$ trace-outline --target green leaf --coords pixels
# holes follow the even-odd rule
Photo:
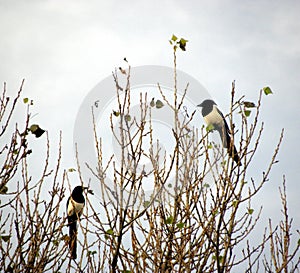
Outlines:
[[[254,108],[255,107],[255,103],[247,101],[244,101],[243,103],[245,107],[250,108]]]
[[[175,40],[176,42],[178,38],[173,34],[171,40],[175,42]]]
[[[8,190],[8,187],[4,185],[3,185],[0,190],[0,194],[6,194]]]
[[[186,51],[186,42],[187,44],[188,40],[186,40],[182,38],[181,38],[179,42],[179,48],[180,46],[181,50]]]
[[[34,134],[36,138],[38,138],[46,131],[42,129],[38,126],[40,125],[34,124],[30,126],[29,130],[30,130],[32,134]]]
[[[185,224],[181,222],[179,223],[177,223],[176,226],[180,229],[182,229],[183,228]]]
[[[223,260],[223,256],[219,255],[219,262],[223,263],[222,262]],[[216,261],[217,260],[217,256],[215,254],[214,256],[213,254],[212,259]]]
[[[206,182],[203,186],[206,188],[209,188],[211,186],[207,183]]]
[[[111,235],[115,234],[114,233],[112,229],[108,229],[106,232],[106,234]]]
[[[212,211],[212,215],[215,216],[218,214],[218,210],[216,209]]]
[[[150,103],[150,106],[153,107],[155,106],[155,98],[153,97]]]
[[[113,111],[113,115],[115,115],[117,117],[121,114],[117,111]]]
[[[29,100],[28,98],[24,98],[23,101],[26,105],[27,104]]]
[[[73,168],[69,168],[68,171],[69,172],[75,172],[77,170]]]
[[[145,208],[149,206],[150,205],[150,201],[144,201],[143,205]]]
[[[130,122],[131,121],[131,117],[128,113],[126,116],[125,114],[125,118],[124,116],[126,122]]]
[[[66,235],[63,235],[60,239],[61,241],[68,242],[70,238],[69,236],[65,234]]]
[[[169,216],[166,220],[166,224],[172,224],[174,220],[173,216]]]
[[[265,94],[266,95],[273,94],[273,93],[270,87],[266,86],[268,87],[264,87],[263,90]]]
[[[97,253],[95,250],[93,251],[89,251],[87,252],[87,256],[91,256]]]
[[[172,184],[170,182],[168,185],[168,188],[172,188]]]
[[[208,149],[212,149],[213,147],[212,143],[211,145],[210,143],[207,147]]]
[[[232,204],[235,208],[237,206],[238,202],[239,201],[235,200],[233,202],[232,200]]]
[[[164,105],[162,101],[158,100],[156,102],[156,108],[159,109],[163,107]]]
[[[249,117],[251,113],[251,111],[249,110],[244,110],[244,113],[246,117]]]
[[[113,230],[112,229],[108,229],[105,233],[105,239],[109,239],[111,235],[112,237],[114,234]]]
[[[254,210],[255,209],[248,208],[248,214],[251,215],[253,214]]]
[[[123,270],[122,273],[132,273],[132,271],[128,270]]]
[[[214,125],[213,124],[209,124],[208,126],[207,124],[206,131],[209,132],[210,132],[214,130]]]
[[[225,160],[221,162],[221,165],[224,166],[226,165],[226,160]]]
[[[300,238],[298,241],[298,245],[300,245]]]

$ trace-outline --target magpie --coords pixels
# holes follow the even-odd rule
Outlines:
[[[69,230],[69,246],[71,254],[71,258],[75,260],[77,257],[77,221],[80,217],[82,213],[85,203],[85,199],[83,195],[83,191],[88,188],[81,186],[76,186],[73,190],[71,195],[68,199],[67,204],[67,215]]]
[[[230,132],[228,125],[222,113],[217,107],[217,105],[213,100],[207,99],[208,100],[204,100],[201,104],[197,105],[198,107],[202,107],[202,115],[207,125],[212,125],[214,129],[218,131],[220,135],[222,142],[224,148],[227,148],[229,156],[240,166],[241,165],[240,158],[234,145]]]

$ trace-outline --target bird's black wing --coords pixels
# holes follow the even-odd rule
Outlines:
[[[219,128],[217,128],[221,137],[223,143],[223,147],[227,148],[229,156],[239,165],[241,165],[240,159],[235,146],[232,138],[230,132],[229,127],[224,116],[221,111],[217,108],[217,110],[220,115],[223,119],[223,124],[221,129],[220,125]]]
[[[78,218],[76,213],[75,212],[71,213],[73,214],[67,215],[69,230],[69,246],[71,254],[72,259],[76,259],[77,257],[77,220]],[[70,196],[67,203],[67,213],[68,211],[69,202],[71,202]]]
[[[218,113],[221,117],[222,119],[222,123],[218,124],[218,126],[216,128],[217,131],[219,132],[222,142],[224,148],[228,148],[229,147],[231,142],[230,131],[228,125],[224,116],[222,112],[216,107],[216,109]]]

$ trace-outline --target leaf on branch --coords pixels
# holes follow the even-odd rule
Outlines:
[[[27,104],[29,100],[28,98],[24,98],[23,100],[24,104]]]
[[[251,111],[249,110],[244,110],[244,113],[246,117],[249,117],[251,113]]]
[[[155,106],[155,98],[153,97],[150,103],[150,106],[153,107]]]
[[[150,204],[150,201],[144,201],[143,205],[146,209]]]
[[[156,102],[156,108],[159,109],[163,107],[164,105],[162,101],[158,100]]]
[[[233,202],[232,200],[232,204],[235,208],[237,206],[238,202],[239,201],[235,200]]]
[[[166,222],[165,220],[166,224],[172,224],[174,220],[173,216],[169,216],[166,220]]]
[[[126,116],[125,114],[125,118],[124,116],[126,122],[130,122],[131,121],[131,117],[128,113]]]
[[[110,235],[114,235],[114,233],[112,229],[108,229],[106,232],[106,236],[108,235],[112,236]],[[108,238],[107,236],[106,238]]]
[[[256,107],[255,103],[247,101],[244,101],[243,103],[245,107],[249,108],[253,108]]]
[[[8,187],[4,185],[3,185],[0,190],[0,194],[6,194],[8,190]]]
[[[218,214],[218,210],[216,209],[212,211],[212,215],[215,216]]]
[[[223,256],[219,255],[218,259],[220,263],[221,261],[221,264],[223,260]],[[212,259],[216,261],[217,260],[217,256],[215,254],[214,256],[213,254]]]
[[[181,222],[179,223],[177,223],[176,226],[180,229],[182,229],[183,228],[185,224]]]
[[[97,253],[97,251],[93,250],[95,251],[89,251],[87,252],[87,256],[91,256]]]
[[[70,238],[69,236],[65,234],[66,235],[64,235],[59,239],[65,242],[68,242]]]
[[[181,50],[186,51],[186,45],[188,41],[189,40],[186,40],[182,38],[181,38],[179,42],[179,46]]]
[[[75,172],[77,170],[73,168],[69,168],[68,171],[69,172]]]
[[[248,214],[251,215],[253,214],[254,210],[255,209],[248,208]]]
[[[268,87],[264,87],[263,90],[265,94],[266,95],[273,94],[273,93],[270,87],[266,86]]]
[[[174,42],[176,42],[178,38],[173,34],[171,40]]]
[[[206,128],[206,131],[209,132],[213,131],[214,129],[214,125],[213,124],[209,124]]]
[[[114,111],[113,109],[113,115],[117,117],[121,114],[117,111]]]
[[[226,165],[226,160],[225,160],[221,162],[221,165],[224,166]]]
[[[38,126],[40,125],[34,124],[32,125],[31,125],[29,129],[31,133],[35,135],[36,138],[38,138],[46,131],[42,129]]]

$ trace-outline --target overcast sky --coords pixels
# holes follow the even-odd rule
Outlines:
[[[33,112],[38,114],[33,120],[49,131],[50,139],[55,142],[61,129],[63,134],[64,169],[74,166],[73,149],[73,128],[77,112],[84,98],[93,87],[105,77],[109,76],[114,68],[121,65],[123,57],[127,57],[132,66],[146,65],[150,64],[172,66],[172,53],[168,40],[173,33],[188,39],[187,52],[178,54],[178,68],[194,77],[203,84],[225,114],[229,107],[231,81],[236,80],[237,95],[245,95],[249,100],[256,99],[261,88],[269,85],[275,94],[264,98],[262,117],[265,123],[265,133],[256,163],[259,177],[279,137],[281,128],[285,128],[285,137],[279,157],[280,162],[274,167],[269,185],[264,188],[257,201],[264,200],[265,213],[264,217],[268,218],[278,211],[278,204],[274,200],[279,199],[278,189],[282,175],[286,174],[290,212],[299,228],[300,222],[299,174],[300,152],[298,141],[300,126],[300,79],[300,22],[299,17],[300,1],[168,1],[164,0],[142,1],[84,1],[51,0],[11,1],[0,0],[0,63],[0,78],[2,83],[6,81],[9,94],[14,94],[20,85],[22,78],[26,79],[24,96],[31,98],[35,103]]]

